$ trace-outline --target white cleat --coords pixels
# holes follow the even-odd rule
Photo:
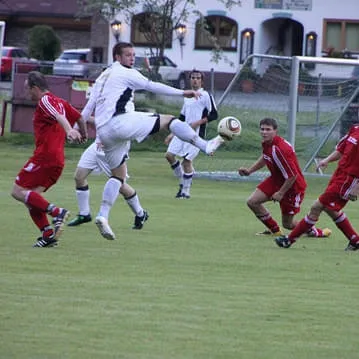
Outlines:
[[[210,156],[213,156],[214,152],[226,141],[219,135],[215,137],[207,142],[206,149],[206,154]]]
[[[97,216],[95,220],[95,223],[99,230],[101,235],[108,240],[114,240],[116,239],[115,235],[112,230],[108,223],[108,221],[105,217],[101,216]]]

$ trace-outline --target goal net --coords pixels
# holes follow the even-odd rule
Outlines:
[[[240,138],[227,143],[218,151],[213,159],[199,158],[196,162],[197,175],[217,179],[244,180],[237,175],[237,169],[242,166],[249,167],[261,154],[261,138],[259,132],[259,121],[265,117],[275,117],[279,124],[279,134],[288,140],[294,146],[302,168],[306,175],[326,175],[316,171],[315,162],[331,153],[340,137],[344,135],[352,124],[359,122],[359,79],[358,72],[359,62],[354,60],[308,57],[284,57],[268,55],[251,55],[235,76],[222,95],[216,98],[220,117],[231,115],[239,118],[242,124],[242,134]],[[209,125],[208,137],[216,134],[216,123]],[[261,180],[267,173],[261,171],[250,179]]]

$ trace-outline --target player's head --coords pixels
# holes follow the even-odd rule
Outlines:
[[[135,59],[135,52],[132,44],[127,42],[118,42],[113,48],[113,61],[117,61],[121,63],[123,66],[131,68],[133,66]]]
[[[32,71],[30,72],[29,72],[26,80],[25,81],[25,88],[26,90],[29,94],[32,100],[39,100],[44,92],[48,91],[48,85],[45,76],[41,73],[37,71]]]
[[[193,90],[197,90],[203,87],[204,78],[204,74],[201,71],[193,69],[190,73],[189,75],[191,87]]]
[[[273,118],[263,118],[260,122],[260,133],[262,137],[262,141],[265,142],[269,142],[273,140],[273,139],[277,134],[278,125],[276,120]]]

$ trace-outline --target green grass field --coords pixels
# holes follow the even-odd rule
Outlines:
[[[271,238],[263,238],[253,235],[263,227],[247,209],[245,201],[257,183],[221,182],[200,179],[194,180],[191,200],[176,200],[177,183],[163,157],[163,153],[133,152],[129,161],[130,183],[136,188],[144,207],[150,212],[150,219],[141,231],[132,231],[133,216],[121,198],[114,207],[109,220],[119,240],[111,242],[101,238],[93,222],[77,228],[66,228],[58,248],[34,249],[32,245],[38,234],[24,206],[10,197],[12,183],[17,173],[31,153],[31,147],[14,145],[0,140],[1,168],[0,179],[1,232],[0,285],[0,331],[1,339],[0,358],[8,359],[83,358],[105,359],[114,358],[137,359],[223,358],[266,359],[357,359],[359,350],[358,281],[359,256],[354,252],[343,252],[347,242],[324,214],[319,225],[332,227],[334,233],[329,239],[319,240],[304,238],[288,250],[277,248]],[[72,176],[82,149],[67,148],[67,166],[59,183],[45,195],[47,199],[76,213],[77,209]],[[104,176],[91,176],[92,215],[96,215],[105,181]],[[326,185],[327,178],[310,180],[303,214]],[[350,203],[345,211],[359,230],[358,203]],[[215,168],[215,161],[223,161],[227,153],[219,151],[215,158],[208,158],[210,168]],[[268,204],[273,215],[279,219],[279,206]]]

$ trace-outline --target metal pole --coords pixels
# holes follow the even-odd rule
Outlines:
[[[319,72],[318,79],[317,93],[316,110],[316,118],[315,133],[315,137],[318,137],[319,126],[320,108],[320,101],[322,93],[322,77],[321,79],[322,74],[320,73]]]
[[[287,137],[290,144],[294,147],[295,143],[295,136],[296,118],[297,106],[298,94],[299,72],[299,67],[300,63],[299,61],[299,57],[295,56],[292,58],[291,73],[290,83],[289,104],[289,109],[288,124]]]

